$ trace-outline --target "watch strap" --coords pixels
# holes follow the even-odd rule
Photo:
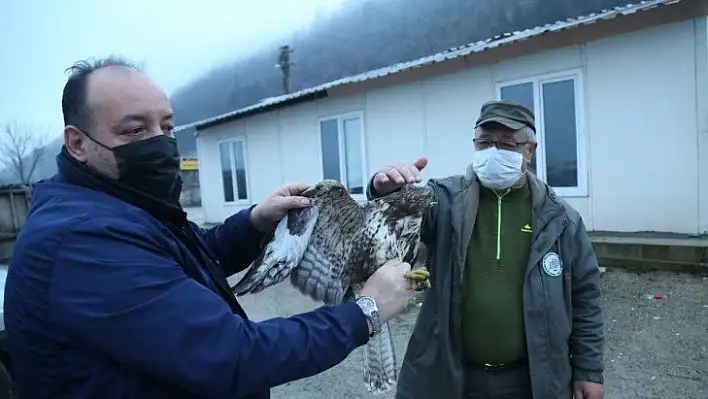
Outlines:
[[[371,336],[375,335],[381,332],[382,326],[379,316],[379,312],[380,311],[376,310],[369,317],[370,320],[372,324],[372,332]]]

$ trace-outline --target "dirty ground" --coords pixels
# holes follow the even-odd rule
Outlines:
[[[638,275],[613,268],[602,276],[605,318],[606,350],[606,399],[708,399],[708,279],[698,276],[660,272],[653,272]],[[320,375],[274,388],[271,395],[275,399],[393,398],[385,395],[375,396],[367,393],[362,381],[360,350],[356,350],[341,364]],[[254,320],[261,320],[276,316],[288,316],[315,308],[317,304],[298,294],[286,282],[256,295],[241,297],[241,302]],[[417,314],[417,309],[414,305],[411,310],[395,319],[392,324],[399,366]]]

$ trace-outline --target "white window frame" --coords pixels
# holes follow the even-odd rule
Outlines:
[[[535,121],[537,130],[536,137],[538,144],[538,148],[536,152],[536,172],[538,177],[546,183],[547,179],[545,144],[544,117],[542,95],[542,89],[543,84],[573,79],[574,85],[576,121],[576,151],[578,180],[577,187],[553,187],[554,192],[562,197],[583,197],[588,196],[588,175],[586,155],[585,101],[583,73],[580,68],[551,73],[518,79],[500,81],[495,84],[496,98],[501,99],[501,88],[532,82],[533,88]]]
[[[218,140],[217,142],[217,146],[220,180],[220,196],[223,204],[229,206],[242,206],[251,204],[251,193],[249,179],[249,171],[247,145],[245,136],[237,136],[226,139]],[[232,182],[234,201],[226,201],[224,198],[223,172],[221,162],[221,145],[224,143],[229,143],[231,167],[232,171]],[[238,183],[236,175],[235,157],[234,154],[235,148],[233,143],[241,142],[243,146],[243,153],[245,173],[246,189],[246,199],[238,199]]]
[[[358,201],[366,201],[366,191],[369,178],[368,169],[366,139],[364,113],[360,111],[347,113],[332,115],[322,117],[317,120],[317,138],[319,158],[319,165],[321,180],[325,179],[324,178],[323,159],[324,155],[322,152],[322,139],[321,122],[329,120],[336,119],[338,132],[338,145],[339,147],[338,154],[340,170],[340,181],[349,189],[347,182],[347,171],[344,132],[344,121],[351,119],[359,119],[360,123],[361,157],[363,184],[363,194],[350,194],[352,198]]]

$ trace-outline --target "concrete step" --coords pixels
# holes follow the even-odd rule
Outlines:
[[[658,270],[684,272],[699,274],[708,274],[708,237],[687,237],[652,234],[613,234],[591,233],[591,240],[595,249],[600,265],[606,267],[620,267],[636,271],[645,271]]]

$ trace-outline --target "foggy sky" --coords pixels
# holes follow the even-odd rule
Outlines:
[[[102,2],[87,0],[58,0],[54,2],[43,0],[0,0],[0,18],[3,28],[0,39],[0,124],[9,120],[40,126],[52,132],[52,137],[59,137],[63,126],[61,112],[61,91],[66,80],[65,70],[76,60],[118,54],[143,63],[147,73],[170,94],[179,87],[221,61],[246,55],[262,46],[277,45],[292,32],[311,23],[318,9],[328,12],[338,7],[345,0],[202,0],[198,1],[126,0],[119,2]]]

